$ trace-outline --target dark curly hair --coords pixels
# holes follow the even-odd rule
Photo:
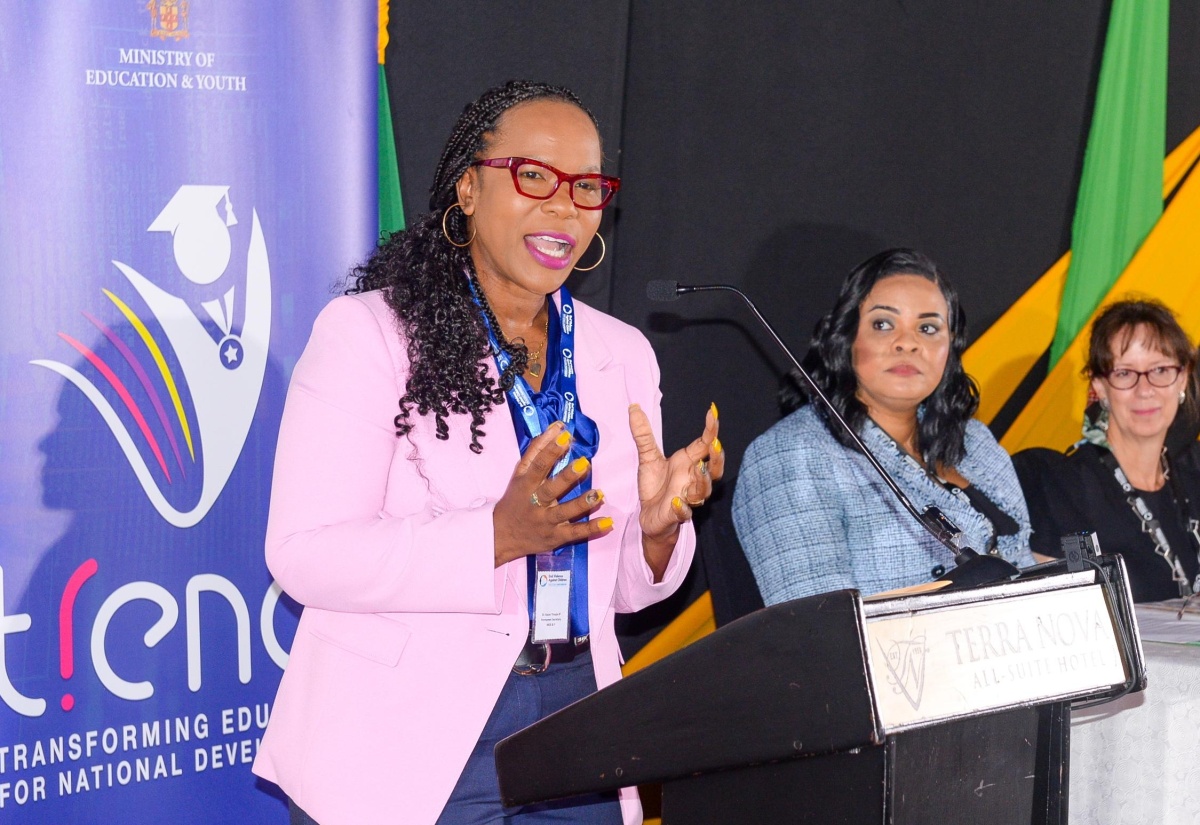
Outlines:
[[[967,423],[978,408],[979,392],[974,380],[964,372],[961,359],[967,344],[966,321],[955,290],[931,259],[913,249],[897,248],[883,251],[862,262],[852,270],[843,283],[835,305],[816,325],[803,366],[846,421],[860,434],[868,416],[866,408],[855,396],[859,385],[852,364],[852,347],[858,331],[861,306],[876,283],[888,277],[898,275],[917,275],[933,282],[938,286],[948,305],[951,346],[942,378],[934,392],[924,400],[918,427],[918,448],[929,466],[956,466],[965,456],[965,432]],[[798,375],[792,372],[780,393],[780,403],[786,412],[810,402],[809,394]],[[832,420],[819,402],[816,408],[832,434],[844,447],[858,449]]]
[[[496,383],[487,370],[491,354],[486,330],[464,274],[476,279],[469,248],[452,246],[443,232],[443,215],[457,203],[456,184],[472,162],[483,155],[502,115],[517,104],[540,99],[559,100],[579,107],[596,124],[595,117],[573,92],[563,87],[516,79],[489,89],[463,110],[441,155],[430,191],[429,212],[418,217],[407,230],[386,236],[368,260],[351,271],[347,295],[382,289],[406,339],[410,372],[394,423],[398,437],[407,435],[413,428],[412,412],[434,416],[437,439],[448,439],[450,414],[470,414],[471,451],[481,453],[484,417],[495,405],[504,403],[504,393],[525,369],[528,354],[523,344],[507,341],[475,281],[484,309],[502,347],[512,356],[512,362]],[[467,220],[461,209],[451,210],[445,226],[460,244],[467,239]]]

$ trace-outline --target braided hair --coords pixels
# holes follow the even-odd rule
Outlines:
[[[921,253],[911,249],[898,248],[883,251],[860,263],[844,280],[834,308],[817,322],[803,366],[845,420],[856,432],[861,433],[868,417],[866,406],[857,398],[858,382],[852,363],[852,347],[858,332],[861,306],[877,282],[894,275],[916,275],[936,284],[947,302],[951,346],[941,380],[931,395],[924,400],[917,433],[918,447],[926,461],[932,465],[956,466],[966,457],[965,434],[967,423],[979,406],[979,391],[973,379],[963,369],[962,356],[967,344],[966,320],[956,291],[933,261]],[[791,411],[811,401],[807,388],[793,370],[780,393],[780,402],[785,411]],[[849,437],[830,420],[822,404],[816,402],[816,410],[833,436],[846,448],[857,449]]]
[[[452,209],[457,202],[456,184],[472,162],[482,156],[501,116],[515,105],[544,98],[574,104],[596,122],[595,117],[571,90],[543,83],[514,80],[488,90],[463,110],[441,155],[430,191],[429,212],[418,217],[408,229],[383,238],[369,259],[352,270],[347,295],[382,289],[406,339],[409,375],[394,421],[397,436],[407,436],[415,425],[411,414],[434,417],[436,438],[449,439],[449,415],[470,414],[471,451],[481,453],[484,417],[495,405],[504,404],[504,395],[527,366],[528,353],[523,343],[507,341],[478,283],[469,249],[450,244],[442,225],[459,244],[468,240],[467,219],[461,208]],[[488,363],[491,353],[487,331],[471,293],[470,278],[500,346],[513,358],[497,382],[489,375]]]

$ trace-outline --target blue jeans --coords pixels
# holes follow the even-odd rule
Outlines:
[[[590,651],[565,664],[552,664],[544,674],[526,676],[510,674],[480,737],[436,825],[548,825],[552,823],[570,823],[574,825],[621,825],[622,817],[616,793],[595,794],[516,808],[506,808],[501,805],[493,750],[500,740],[597,690]]]

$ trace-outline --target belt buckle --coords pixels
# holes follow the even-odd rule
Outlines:
[[[512,668],[513,672],[519,675],[526,676],[541,674],[547,670],[551,660],[551,647],[549,643],[537,643],[527,639],[525,644]],[[539,651],[544,661],[532,661],[533,655]]]

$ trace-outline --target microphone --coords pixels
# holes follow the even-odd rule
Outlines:
[[[690,288],[686,287],[681,288],[677,281],[669,280],[652,280],[647,283],[646,290],[647,297],[652,301],[661,302],[673,301],[678,300],[679,296],[685,291],[690,291]]]
[[[953,553],[956,566],[938,579],[951,581],[954,586],[968,587],[1008,579],[1020,573],[1015,566],[1000,557],[977,553],[973,548],[958,545],[963,532],[936,507],[931,506],[920,512],[855,431],[844,419],[750,298],[735,286],[723,284],[683,285],[673,280],[652,280],[647,283],[646,297],[657,302],[675,301],[683,294],[713,291],[731,292],[740,297],[791,363],[813,395],[817,398],[836,423],[850,438],[901,504],[930,534]]]

